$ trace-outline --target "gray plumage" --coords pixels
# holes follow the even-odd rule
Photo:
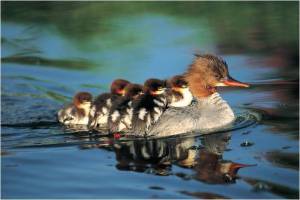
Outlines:
[[[214,93],[214,94],[206,98],[198,99],[189,106],[180,108],[169,108],[165,111],[157,122],[151,127],[147,133],[147,136],[162,137],[197,131],[205,133],[210,132],[215,129],[217,129],[228,125],[235,120],[234,114],[227,102],[222,99],[218,93]]]

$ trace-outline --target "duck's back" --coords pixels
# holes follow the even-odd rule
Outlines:
[[[235,117],[233,112],[228,104],[220,97],[218,93],[214,93],[214,94],[204,99],[196,99],[190,106],[184,107],[172,108],[168,108],[162,115],[158,122],[152,126],[150,131],[146,134],[150,136],[161,137],[169,136],[196,131],[201,131],[205,132],[209,131],[213,129],[217,129],[229,124],[234,121]]]

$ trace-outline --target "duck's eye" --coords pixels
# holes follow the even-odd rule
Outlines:
[[[185,84],[184,84],[180,87],[185,88],[189,87]]]
[[[221,76],[218,74],[216,74],[215,77],[217,79],[221,79]]]
[[[220,77],[219,80],[220,81],[222,82],[227,80],[227,78],[225,77]]]

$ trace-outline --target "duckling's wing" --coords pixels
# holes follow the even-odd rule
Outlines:
[[[129,110],[129,105],[130,99],[126,97],[121,97],[113,104],[108,118],[108,125],[110,132],[115,132],[122,131],[131,127],[131,120],[132,119],[124,121],[124,119],[127,119],[129,114],[127,111],[128,108]],[[130,124],[126,124],[129,123],[130,123]]]
[[[98,109],[102,110],[100,109],[104,106],[111,106],[111,100],[110,100],[112,97],[113,96],[109,93],[103,93],[99,95],[95,98],[95,99],[93,103],[94,106],[95,104],[97,111]]]
[[[153,100],[150,96],[146,95],[144,95],[133,101],[132,105],[133,107],[132,126],[132,134],[135,136],[144,136],[148,128],[150,127],[151,123],[151,115],[150,110],[153,109],[154,105]]]
[[[59,122],[64,124],[68,124],[70,123],[76,118],[76,114],[74,110],[75,108],[73,104],[70,104],[66,106],[65,107],[58,111],[58,116],[57,114],[58,120]]]
[[[139,137],[141,136],[145,136],[145,134],[147,130],[150,125],[150,122],[151,118],[150,114],[144,114],[142,113],[146,111],[141,111],[142,114],[136,113],[137,114],[133,114],[132,123],[132,134]],[[141,116],[144,115],[144,116],[142,119]]]
[[[98,128],[104,128],[107,124],[108,117],[112,104],[112,95],[109,93],[104,93],[98,96],[97,96],[93,103],[89,116],[89,118],[88,127],[94,129]]]

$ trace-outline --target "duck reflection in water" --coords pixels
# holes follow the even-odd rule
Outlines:
[[[116,168],[120,170],[133,171],[158,175],[175,175],[187,180],[192,179],[211,184],[220,184],[235,183],[235,181],[238,177],[237,173],[240,168],[246,167],[252,165],[247,165],[233,162],[233,161],[224,160],[222,156],[228,145],[230,140],[231,135],[229,132],[202,136],[200,139],[196,137],[180,137],[164,139],[132,140],[123,141],[121,140],[110,140],[110,146],[104,145],[97,146],[106,149],[115,151],[117,163]],[[172,171],[172,164],[185,168],[192,168],[191,174],[176,173]]]

